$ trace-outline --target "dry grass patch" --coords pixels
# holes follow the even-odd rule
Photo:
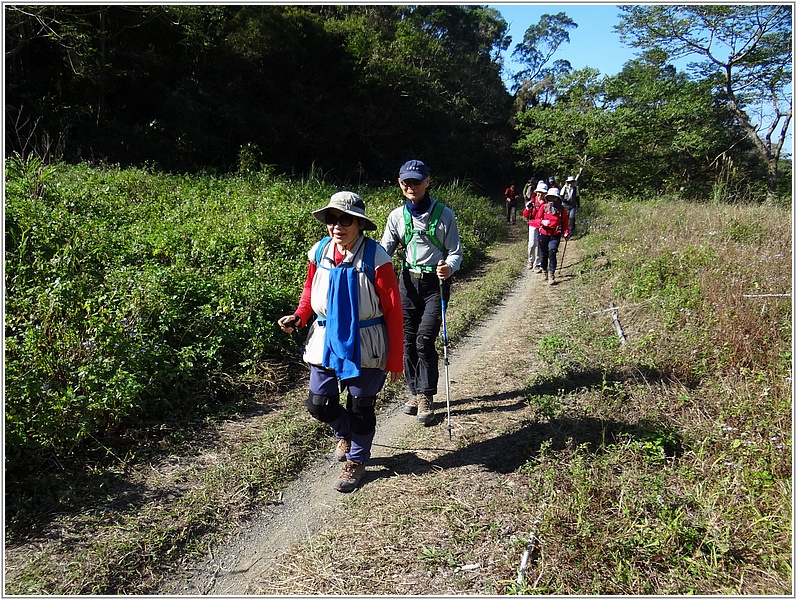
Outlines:
[[[452,594],[503,594],[508,583],[516,577],[519,560],[525,546],[530,515],[524,488],[529,477],[515,474],[497,474],[472,465],[459,469],[433,470],[422,475],[400,475],[366,487],[354,498],[348,508],[353,516],[336,530],[317,537],[301,548],[284,557],[274,569],[274,576],[265,579],[279,583],[262,585],[259,594],[383,594],[392,595],[415,594],[447,595]]]

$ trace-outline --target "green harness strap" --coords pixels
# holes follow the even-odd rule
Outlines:
[[[413,257],[417,257],[417,243],[418,237],[422,235],[429,239],[430,242],[441,251],[445,252],[445,248],[442,243],[435,234],[440,217],[446,205],[436,201],[429,220],[427,229],[417,229],[413,227],[413,221],[411,215],[405,204],[404,209],[404,242],[405,248],[409,249],[411,241],[413,244],[411,253]],[[426,272],[431,272],[435,270],[437,266],[419,265],[407,262],[405,251],[403,261],[403,268],[409,268]]]

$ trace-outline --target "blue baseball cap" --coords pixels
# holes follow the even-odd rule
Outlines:
[[[422,181],[428,178],[428,170],[426,165],[420,160],[409,160],[400,167],[399,178],[401,180],[413,179]]]

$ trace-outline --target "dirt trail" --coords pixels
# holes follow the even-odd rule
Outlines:
[[[362,485],[379,485],[382,480],[397,474],[392,457],[409,453],[426,460],[466,447],[471,436],[469,430],[486,429],[480,422],[485,401],[489,399],[491,411],[520,411],[525,405],[521,383],[533,374],[541,314],[569,288],[580,254],[577,242],[570,241],[557,285],[549,287],[540,274],[525,270],[493,315],[474,330],[468,338],[449,350],[453,441],[449,441],[446,421],[444,371],[441,364],[440,392],[436,397],[436,412],[443,418],[434,429],[434,443],[429,447],[420,447],[407,432],[418,426],[413,419],[402,413],[400,403],[392,405],[379,415],[371,462]],[[283,492],[281,502],[266,509],[231,535],[223,545],[212,550],[207,560],[183,572],[180,580],[163,587],[161,594],[207,594],[232,596],[257,594],[269,571],[292,545],[300,544],[324,529],[335,527],[350,496],[332,490],[331,485],[340,469],[331,452],[309,468]]]

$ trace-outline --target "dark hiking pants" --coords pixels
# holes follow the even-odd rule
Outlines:
[[[434,272],[424,274],[419,278],[408,270],[403,270],[399,280],[402,303],[404,328],[404,373],[411,395],[422,393],[433,395],[437,393],[439,373],[439,356],[435,344],[442,322],[442,311],[439,280]],[[443,284],[443,291],[447,302],[450,292],[450,281],[446,280]]]
[[[551,236],[543,234],[541,229],[539,240],[539,250],[541,254],[541,265],[543,269],[551,272],[555,272],[557,267],[557,253],[560,242],[561,234]]]

